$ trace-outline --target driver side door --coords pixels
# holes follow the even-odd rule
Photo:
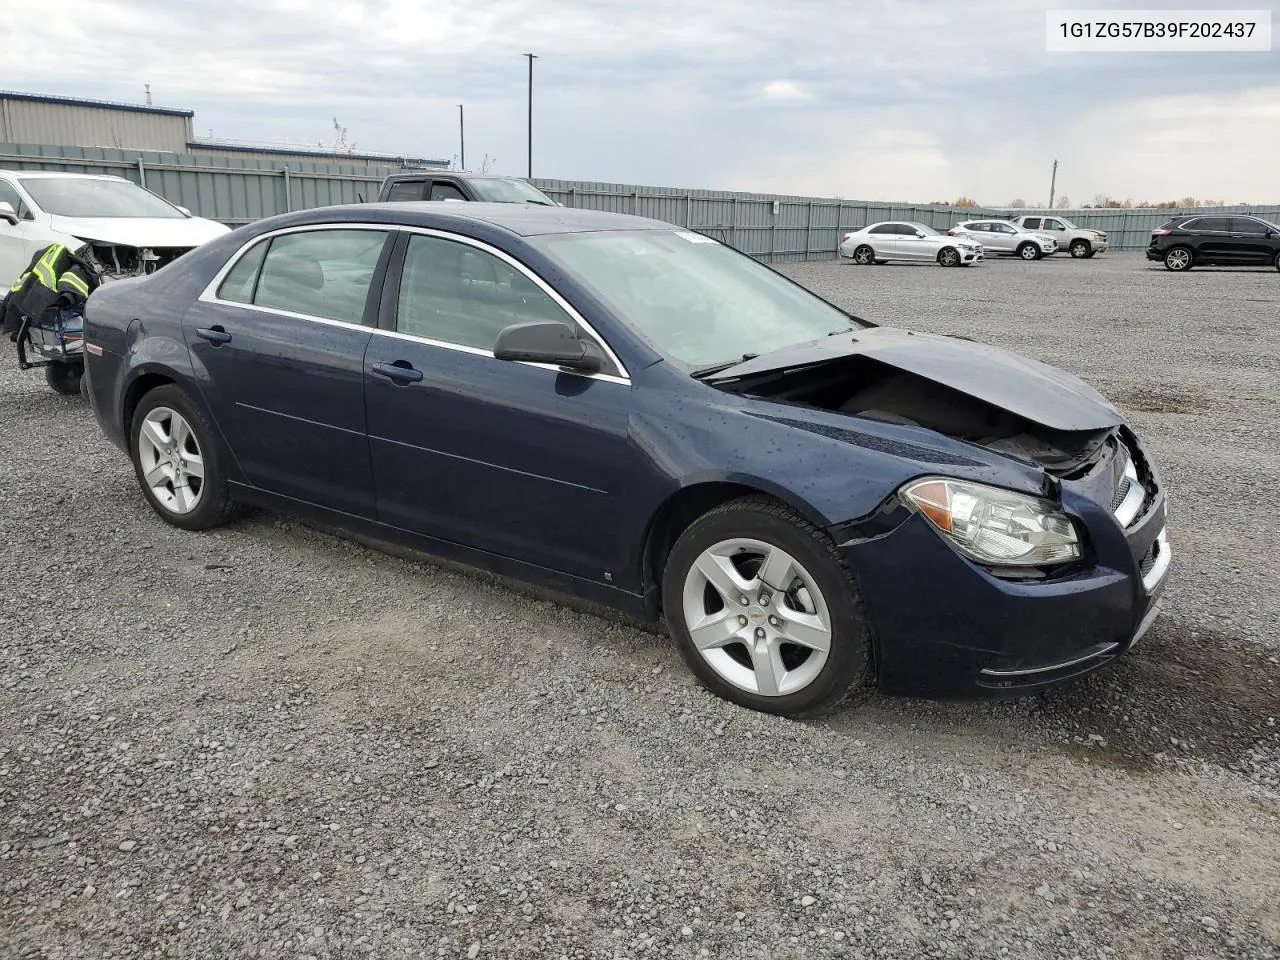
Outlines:
[[[30,205],[14,186],[5,179],[0,179],[0,202],[10,203],[19,219],[16,225],[0,219],[0,300],[5,295],[39,250],[55,242],[67,242],[69,238],[56,234],[46,225],[35,219]]]
[[[631,480],[643,471],[643,462],[629,439],[630,381],[614,361],[599,374],[584,374],[541,365],[495,359],[493,351],[499,331],[513,324],[535,320],[567,323],[584,336],[593,335],[552,289],[507,254],[468,238],[433,232],[407,234],[387,276],[379,326],[365,356],[365,400],[379,520],[393,526],[592,580],[609,582],[623,563],[620,515]]]

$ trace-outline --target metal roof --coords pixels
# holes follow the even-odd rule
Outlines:
[[[185,117],[189,118],[194,117],[194,111],[177,108],[99,100],[74,98],[68,97],[0,90],[0,100],[13,100],[63,105],[68,106]]]

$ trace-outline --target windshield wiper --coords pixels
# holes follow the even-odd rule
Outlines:
[[[760,354],[752,353],[745,353],[738,359],[727,361],[695,369],[690,375],[695,379],[701,380],[741,363],[747,361],[757,358]]]

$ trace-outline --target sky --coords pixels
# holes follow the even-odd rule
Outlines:
[[[467,167],[517,175],[526,174],[527,52],[534,52],[533,176],[916,203],[970,196],[982,204],[1046,203],[1053,159],[1058,159],[1057,194],[1081,205],[1101,196],[1152,202],[1189,196],[1233,203],[1280,203],[1280,47],[1268,53],[1046,53],[1044,6],[1021,0],[632,0],[59,0],[56,50],[47,55],[4,58],[0,88],[139,103],[149,82],[155,103],[193,109],[197,136],[333,145],[335,117],[356,149],[457,160],[459,103],[465,104]],[[1169,8],[1177,1],[1059,2],[1054,9]],[[30,49],[21,18],[0,20],[0,50]],[[1246,0],[1217,6],[1275,10],[1280,0]],[[1214,8],[1209,0],[1180,7]]]

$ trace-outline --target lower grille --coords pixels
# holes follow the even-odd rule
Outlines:
[[[1141,575],[1145,578],[1150,572],[1154,566],[1159,555],[1159,540],[1154,542],[1140,561],[1139,566]]]
[[[1110,508],[1113,513],[1118,510],[1128,494],[1132,484],[1128,477],[1123,477],[1120,482],[1115,491],[1110,506]]]

